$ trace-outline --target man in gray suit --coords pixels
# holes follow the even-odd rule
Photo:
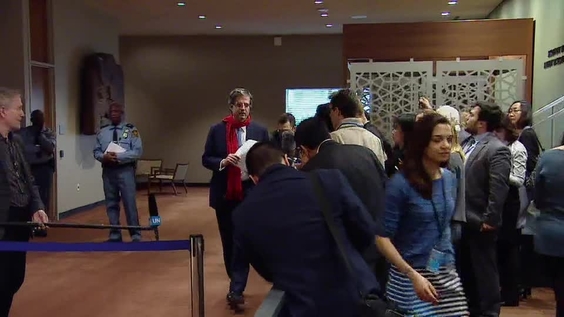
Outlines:
[[[0,222],[28,222],[47,223],[48,219],[37,188],[29,166],[25,159],[24,144],[20,136],[12,132],[20,129],[24,113],[20,93],[14,90],[0,87]],[[12,303],[13,297],[24,282],[26,263],[26,252],[0,252],[0,316],[8,316]],[[9,227],[0,229],[0,241],[13,241],[28,242],[32,231],[27,227]]]
[[[462,232],[461,259],[462,278],[469,305],[471,316],[500,316],[500,294],[499,277],[496,257],[496,244],[498,229],[501,225],[501,215],[509,187],[509,177],[511,166],[511,152],[492,132],[499,127],[503,113],[497,104],[478,102],[472,107],[466,127],[471,136],[467,138],[462,146],[467,158],[465,165],[465,197],[467,222]]]

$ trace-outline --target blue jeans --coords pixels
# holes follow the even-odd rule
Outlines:
[[[138,210],[136,204],[136,190],[135,171],[133,166],[123,166],[112,168],[104,168],[102,174],[107,214],[111,225],[120,225],[120,199],[123,199],[123,203],[128,226],[139,226]],[[110,240],[122,240],[121,230],[112,229],[110,232]],[[130,235],[133,240],[139,240],[141,237],[141,232],[138,230],[129,230]]]

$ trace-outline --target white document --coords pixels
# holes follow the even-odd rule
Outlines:
[[[111,141],[104,153],[105,154],[109,152],[120,153],[122,153],[126,151],[124,148],[117,144]]]
[[[253,140],[248,140],[236,151],[235,155],[239,156],[240,159],[237,165],[241,170],[243,175],[247,175],[247,170],[245,162],[247,153],[253,145],[257,143],[257,141]]]

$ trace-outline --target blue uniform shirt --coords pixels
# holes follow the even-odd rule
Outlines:
[[[133,124],[122,122],[116,126],[110,125],[102,127],[98,133],[96,139],[96,145],[93,152],[95,159],[101,162],[105,151],[113,139],[114,129],[117,130],[118,141],[116,143],[127,151],[117,154],[116,153],[119,165],[136,162],[141,157],[143,148],[142,147],[142,141],[137,128]]]

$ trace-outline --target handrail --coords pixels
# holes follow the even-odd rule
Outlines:
[[[256,312],[254,317],[276,317],[278,316],[283,304],[284,296],[285,295],[284,291],[272,288],[267,295]]]
[[[538,110],[533,113],[533,119],[537,118],[540,119],[539,121],[535,120],[533,126],[538,130],[536,132],[549,137],[545,141],[549,143],[544,146],[552,147],[558,145],[561,137],[558,134],[562,133],[562,131],[554,122],[556,118],[564,113],[564,96],[563,96],[551,102],[544,107]],[[540,118],[537,117],[542,114]],[[560,108],[555,108],[558,106]]]
[[[564,96],[560,96],[562,97],[556,99],[540,109],[539,109],[533,113],[533,116],[537,115],[555,107],[556,106],[564,102]]]
[[[535,122],[534,125],[535,126],[551,119],[552,119],[557,116],[561,113],[564,113],[564,108],[557,111],[557,112],[550,115],[546,118],[538,122]]]

